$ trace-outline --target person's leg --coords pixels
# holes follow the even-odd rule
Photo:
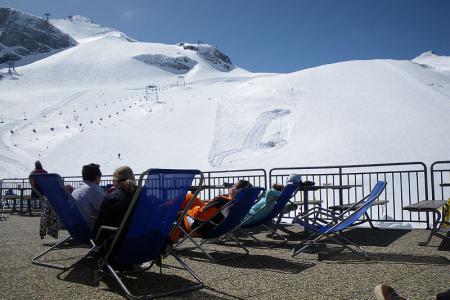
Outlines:
[[[374,292],[377,300],[407,300],[407,298],[400,296],[393,288],[388,285],[384,284],[380,284],[376,286],[375,285]]]

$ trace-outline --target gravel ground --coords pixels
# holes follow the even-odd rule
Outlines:
[[[347,232],[346,236],[362,246],[371,257],[370,261],[362,260],[354,254],[346,251],[339,253],[323,253],[319,262],[317,253],[302,253],[291,259],[291,248],[302,239],[297,234],[288,236],[290,242],[274,249],[261,248],[250,239],[243,239],[250,250],[249,256],[217,264],[211,263],[199,252],[186,250],[179,253],[183,259],[199,276],[205,282],[205,288],[170,298],[221,299],[374,299],[373,288],[378,283],[388,283],[410,299],[432,299],[431,296],[450,288],[450,244],[434,237],[429,247],[419,246],[419,241],[425,241],[430,231],[424,230],[374,230],[359,228]],[[31,264],[31,258],[57,241],[51,238],[40,239],[38,235],[39,217],[8,215],[6,221],[0,221],[0,298],[5,299],[124,299],[124,295],[111,277],[104,277],[97,285],[93,275],[94,260],[83,257],[86,252],[86,248],[76,246],[56,251],[46,259],[67,265],[75,263],[73,268],[64,272]],[[187,273],[179,268],[175,259],[169,258],[164,261],[161,276],[157,267],[149,271],[127,277],[126,281],[131,287],[147,293],[191,284],[192,280]],[[210,250],[218,250],[217,257],[227,257],[226,252],[239,252],[238,247],[207,245]],[[270,242],[264,233],[259,233],[257,237]],[[60,238],[67,237],[67,232],[61,230]]]

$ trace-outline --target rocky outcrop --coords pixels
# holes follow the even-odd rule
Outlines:
[[[25,56],[42,53],[47,53],[54,50],[64,49],[78,44],[75,40],[52,25],[46,20],[36,16],[18,11],[11,8],[0,8],[0,64],[13,59],[15,62]]]
[[[135,59],[146,63],[152,65],[159,67],[173,73],[180,74],[184,74],[190,71],[197,63],[197,61],[191,59],[185,56],[171,57],[159,54],[145,54],[134,57]]]
[[[181,47],[186,50],[196,51],[198,55],[207,61],[218,70],[227,72],[232,70],[234,67],[229,57],[223,53],[216,47],[211,45],[205,44],[201,44],[195,45],[187,43],[178,43],[177,46]]]

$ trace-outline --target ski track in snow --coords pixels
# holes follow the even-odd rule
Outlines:
[[[289,110],[281,109],[274,109],[276,110],[268,111],[263,113],[256,119],[255,124],[249,133],[246,137],[244,141],[244,148],[251,149],[256,149],[267,148],[260,142],[265,133],[270,123],[271,122],[284,116],[288,115],[290,112]]]
[[[220,151],[214,154],[210,155],[209,161],[212,167],[222,167],[225,159],[226,158],[246,150],[255,150],[264,148],[268,148],[261,141],[270,123],[275,120],[279,119],[289,114],[291,111],[284,109],[275,109],[273,110],[264,112],[259,115],[255,121],[255,123],[252,128],[249,132],[245,137],[243,142],[243,146],[239,148],[229,149],[224,151]]]

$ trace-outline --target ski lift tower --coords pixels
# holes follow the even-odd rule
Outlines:
[[[203,44],[203,41],[199,40],[197,42],[197,53],[200,53],[200,45]]]
[[[185,86],[185,77],[184,75],[181,75],[177,76],[177,86]]]
[[[15,71],[15,62],[13,60],[9,60],[8,63],[8,73],[11,74],[14,69]]]
[[[147,86],[146,87],[146,101],[148,101],[148,96],[149,94],[154,97],[157,103],[159,101],[158,94],[158,87],[155,85],[149,85]]]

